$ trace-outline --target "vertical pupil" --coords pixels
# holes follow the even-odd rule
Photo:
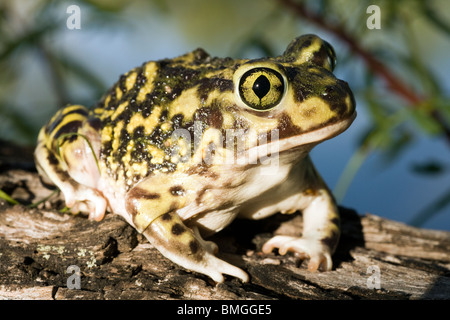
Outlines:
[[[266,76],[262,75],[260,75],[255,81],[252,88],[255,94],[257,95],[260,100],[270,91],[270,87],[271,87],[270,83]]]

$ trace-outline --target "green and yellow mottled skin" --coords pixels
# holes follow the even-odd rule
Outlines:
[[[268,241],[263,248],[264,253],[278,247],[281,254],[291,251],[310,259],[309,268],[314,271],[321,265],[324,270],[331,270],[331,256],[339,238],[339,218],[332,196],[311,163],[308,153],[313,146],[344,131],[355,118],[355,102],[347,83],[332,75],[335,61],[334,51],[328,43],[313,35],[296,38],[280,57],[252,60],[236,60],[229,58],[211,58],[202,48],[176,58],[148,62],[126,73],[92,109],[72,104],[60,110],[40,132],[35,154],[37,167],[42,176],[58,186],[64,194],[67,206],[74,211],[88,212],[91,218],[101,221],[107,209],[121,215],[167,257],[185,268],[206,274],[218,282],[223,281],[223,273],[248,281],[246,272],[215,257],[217,245],[203,240],[201,234],[216,232],[227,226],[237,215],[257,220],[278,212],[303,211],[305,222],[302,238],[278,236]]]

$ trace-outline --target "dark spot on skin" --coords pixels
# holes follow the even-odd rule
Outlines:
[[[312,40],[315,36],[308,35],[304,35],[304,36],[299,37],[294,40],[290,43],[285,51],[282,56],[284,62],[292,62],[296,61],[299,57],[303,50],[311,46]]]
[[[68,183],[76,190],[79,186],[79,184],[71,178],[67,172],[67,171],[62,170],[62,169],[59,165],[59,160],[58,160],[53,152],[47,149],[46,148],[47,155],[47,159],[49,163],[49,164],[53,166],[54,173],[59,177],[59,179]],[[42,167],[35,157],[36,165],[36,166],[40,167],[43,171]]]
[[[119,79],[118,87],[120,88],[123,93],[126,93],[127,91],[126,87],[126,83],[127,75],[121,75]]]
[[[303,50],[303,48],[308,48],[311,44],[311,40],[309,39],[305,41],[304,41],[300,47],[298,48],[301,50]]]
[[[38,176],[39,180],[43,186],[47,188],[52,190],[56,188],[57,188],[53,183],[49,184],[48,182],[44,181],[43,177],[40,175]]]
[[[78,139],[79,136],[77,134],[73,134],[69,136],[64,139],[66,141],[70,143],[71,143]]]
[[[202,201],[202,199],[205,193],[208,189],[209,188],[205,188],[201,189],[197,194],[196,203],[198,206]]]
[[[49,123],[46,127],[46,132],[49,134],[51,134],[56,127],[60,124],[63,119],[63,117],[62,112],[59,112],[58,116],[53,122]]]
[[[68,183],[72,186],[74,190],[78,190],[80,188],[80,184],[71,178],[69,174],[67,172],[63,171],[59,171],[58,174],[60,174],[61,180],[63,180]]]
[[[134,221],[134,217],[138,214],[138,212],[135,205],[135,199],[131,198],[128,196],[126,197],[125,206],[126,210],[132,217]]]
[[[213,78],[206,78],[202,79],[198,88],[198,95],[201,100],[205,100],[207,99],[209,94],[216,89],[217,89],[222,92],[228,91],[232,91],[233,89],[233,81],[231,80],[221,78],[217,77]]]
[[[203,196],[204,198],[205,193],[213,188],[213,186],[209,185],[207,185],[199,191],[198,190],[196,201],[197,205],[200,204],[203,200]]]
[[[160,198],[160,194],[156,193],[146,193],[141,196],[145,199],[158,199]]]
[[[82,107],[77,107],[77,108],[68,112],[64,113],[63,114],[64,117],[71,114],[79,114],[85,116],[89,115],[88,114],[88,110],[86,108]]]
[[[223,188],[226,189],[231,189],[233,186],[233,181],[229,180],[231,181],[227,181],[223,184]]]
[[[279,124],[277,129],[279,130],[279,139],[282,139],[288,137],[294,136],[299,134],[302,132],[301,128],[293,124],[290,118],[287,114],[282,114],[279,119]]]
[[[335,111],[338,115],[338,117],[344,116],[348,113],[347,109],[347,105],[345,100],[349,95],[352,103],[354,106],[354,98],[346,82],[338,80],[336,84],[332,86],[326,87],[322,94],[321,98],[329,104],[330,110]]]
[[[331,218],[330,223],[337,225],[335,226],[338,226],[340,225],[340,219],[337,217],[336,217],[332,219]]]
[[[164,109],[161,113],[159,119],[159,123],[161,123],[165,122],[168,116],[168,109]]]
[[[58,159],[56,157],[53,152],[49,152],[48,155],[47,159],[50,164],[54,166],[58,165],[59,163]]]
[[[82,124],[82,121],[78,120],[74,120],[76,121],[71,121],[59,128],[59,130],[55,133],[54,138],[55,139],[56,139],[62,135],[68,133],[76,133],[78,129]]]
[[[147,135],[148,141],[148,142],[158,147],[159,149],[164,150],[165,148],[164,141],[171,137],[172,133],[172,131],[167,131],[167,132],[161,129],[161,125],[159,124],[158,126],[154,128],[152,133],[148,136]]]
[[[313,55],[313,59],[312,57],[311,62],[315,64],[320,66],[324,66],[325,63],[328,59],[328,53],[325,46],[323,45],[322,45],[319,50],[314,52]]]
[[[88,125],[94,129],[94,130],[98,132],[100,131],[102,126],[101,122],[99,118],[89,118],[87,122],[88,122]]]
[[[292,67],[285,67],[285,74],[288,80],[288,82],[290,82],[294,81],[297,76],[299,72],[298,73],[298,68]]]
[[[176,186],[174,186],[169,189],[170,193],[174,196],[184,196],[185,192],[184,188],[178,185]]]
[[[137,76],[136,79],[135,85],[139,87],[137,88],[140,89],[147,81],[147,79],[144,74],[143,69],[144,66],[143,66],[139,69],[140,71]]]
[[[149,173],[148,167],[150,163],[151,159],[151,155],[147,150],[145,142],[139,141],[141,140],[137,138],[133,140],[135,141],[135,143],[133,148],[131,151],[130,156],[131,154],[130,164],[137,163],[139,163],[140,168],[142,166],[145,171],[144,176],[147,176],[148,171]],[[139,175],[135,172],[134,171],[133,175],[137,176]]]
[[[190,168],[185,172],[190,175],[194,174],[198,174],[198,175],[210,178],[215,179],[219,178],[219,174],[216,173],[210,170],[210,168],[206,165],[199,164]]]
[[[120,144],[119,145],[117,149],[113,151],[113,154],[115,162],[120,163],[118,164],[122,163],[122,159],[127,153],[128,152],[127,147],[131,138],[131,137],[127,130],[125,124],[124,126],[120,132],[119,137]]]
[[[204,63],[204,61],[209,58],[210,58],[210,56],[204,49],[200,48],[199,48],[194,51],[193,52],[194,57],[194,61],[197,65],[198,64]]]
[[[191,242],[190,240],[189,247],[190,249],[193,254],[197,253],[198,249],[199,249],[199,245],[197,241],[196,240],[192,240]]]
[[[324,100],[332,106],[335,103],[342,105],[343,100],[350,91],[350,89],[342,84],[345,82],[335,78],[335,77],[332,73],[325,69],[313,64],[306,64],[293,68],[286,67],[286,76],[292,87],[292,93],[295,101],[299,103],[311,97],[319,97]]]
[[[117,102],[118,104],[117,97],[115,89],[116,91],[117,82],[115,85],[108,90],[106,95],[104,95],[102,99],[96,104],[94,109],[101,108],[105,109],[106,110],[115,110],[117,107]],[[109,100],[108,104],[105,104],[105,102],[108,98],[109,96]]]
[[[105,109],[110,110],[115,110],[117,106],[117,94],[115,90],[115,87],[113,87],[109,92],[108,96],[110,97],[109,101],[107,105],[104,105]],[[101,103],[104,103],[106,99],[104,101],[103,99]]]
[[[315,197],[318,196],[319,193],[317,189],[313,188],[308,188],[310,189],[307,189],[302,193],[306,196],[311,196]]]
[[[144,126],[139,126],[135,128],[132,135],[133,136],[133,140],[137,140],[136,139],[144,137],[145,130]]]
[[[324,82],[327,77],[334,77],[333,74],[324,69],[318,69],[318,67],[314,65],[307,64],[293,68],[286,68],[286,74],[288,81],[292,87],[292,92],[294,99],[298,102],[302,102],[307,99],[313,96],[320,96],[320,84]]]
[[[110,140],[103,143],[101,149],[100,154],[102,159],[106,158],[105,154],[106,155],[107,155],[111,154],[112,150],[112,147],[113,139],[110,139]]]
[[[134,187],[130,192],[129,197],[131,198],[138,199],[142,199],[151,200],[158,199],[162,196],[158,193],[149,192],[146,190],[142,189],[138,187]]]
[[[223,117],[222,112],[216,107],[212,106],[210,107],[205,107],[198,109],[194,115],[194,120],[199,121],[203,122],[201,123],[205,123],[210,127],[211,127],[219,129],[222,127],[223,121]]]
[[[147,95],[146,93],[146,97],[142,104],[139,106],[141,115],[145,119],[149,117],[152,114],[153,108],[152,100],[151,95],[149,92]]]
[[[172,126],[174,130],[181,128],[183,124],[184,115],[182,114],[176,114],[172,117],[171,122],[172,120]]]
[[[172,226],[171,233],[175,235],[179,235],[186,231],[186,228],[182,225],[178,223],[176,223]]]
[[[171,216],[170,212],[163,214],[161,217],[162,220],[165,221],[170,221],[172,218],[172,214]]]
[[[157,74],[155,76],[154,87],[150,95],[150,100],[151,104],[156,105],[164,106],[166,105],[175,99],[184,91],[192,87],[196,81],[199,71],[188,68],[184,66],[178,65],[179,61],[176,62],[172,60],[164,60],[157,62],[159,66]]]
[[[68,112],[64,112],[65,110],[66,109],[59,110],[58,115],[55,120],[47,125],[45,131],[46,133],[51,134],[55,128],[59,126],[59,125],[68,115],[73,114],[79,114],[84,116],[88,116],[88,112],[86,108],[82,107],[79,107],[75,109]],[[66,107],[71,107],[70,105]]]

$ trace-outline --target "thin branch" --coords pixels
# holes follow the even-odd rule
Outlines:
[[[417,108],[425,101],[425,97],[421,96],[395,76],[391,71],[370,52],[361,46],[358,41],[345,31],[344,26],[336,23],[330,23],[322,16],[306,9],[305,4],[295,2],[292,0],[277,0],[283,5],[293,10],[297,15],[314,23],[320,27],[327,30],[332,33],[349,46],[350,49],[357,55],[361,57],[372,71],[380,77],[384,79],[393,92],[400,96],[409,103],[411,108]],[[446,124],[443,116],[436,110],[432,110],[430,113],[431,117],[439,124],[449,144],[450,142],[450,127]]]
[[[62,106],[68,103],[68,96],[66,88],[64,84],[63,77],[58,67],[57,62],[55,58],[42,42],[38,42],[36,46],[37,51],[45,64],[48,72],[47,73],[53,87],[54,93],[56,97],[57,103],[58,106]]]

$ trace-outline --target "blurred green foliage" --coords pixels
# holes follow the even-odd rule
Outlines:
[[[133,32],[133,19],[154,19],[155,15],[167,20],[177,28],[183,39],[215,48],[224,55],[239,56],[254,52],[264,55],[277,55],[289,40],[313,27],[329,35],[341,53],[337,71],[352,77],[351,87],[355,93],[360,107],[364,106],[370,117],[370,124],[360,138],[359,146],[344,172],[335,190],[338,199],[342,199],[353,178],[368,156],[374,152],[381,152],[388,163],[394,161],[417,139],[424,135],[446,139],[450,150],[450,105],[448,79],[444,83],[441,71],[429,62],[443,62],[442,68],[449,68],[448,53],[450,32],[448,3],[444,0],[427,1],[423,0],[372,1],[344,0],[297,1],[291,0],[210,0],[155,0],[151,1],[97,0],[61,1],[31,0],[8,0],[0,2],[0,136],[22,143],[33,144],[39,127],[61,106],[70,102],[92,104],[112,83],[101,78],[80,60],[57,46],[66,29],[66,7],[72,4],[81,5],[83,12],[83,28],[110,32],[127,29]],[[441,175],[449,171],[449,164],[433,160],[428,163],[415,163],[411,169],[419,174]],[[420,225],[438,209],[448,207],[450,203],[450,188],[442,197],[419,213],[413,222]],[[366,27],[367,6],[377,4],[381,9],[381,30],[371,30]],[[40,69],[34,69],[26,62],[30,59],[39,61]],[[75,86],[82,86],[87,92],[80,99]],[[26,81],[32,82],[28,93],[23,90]]]

